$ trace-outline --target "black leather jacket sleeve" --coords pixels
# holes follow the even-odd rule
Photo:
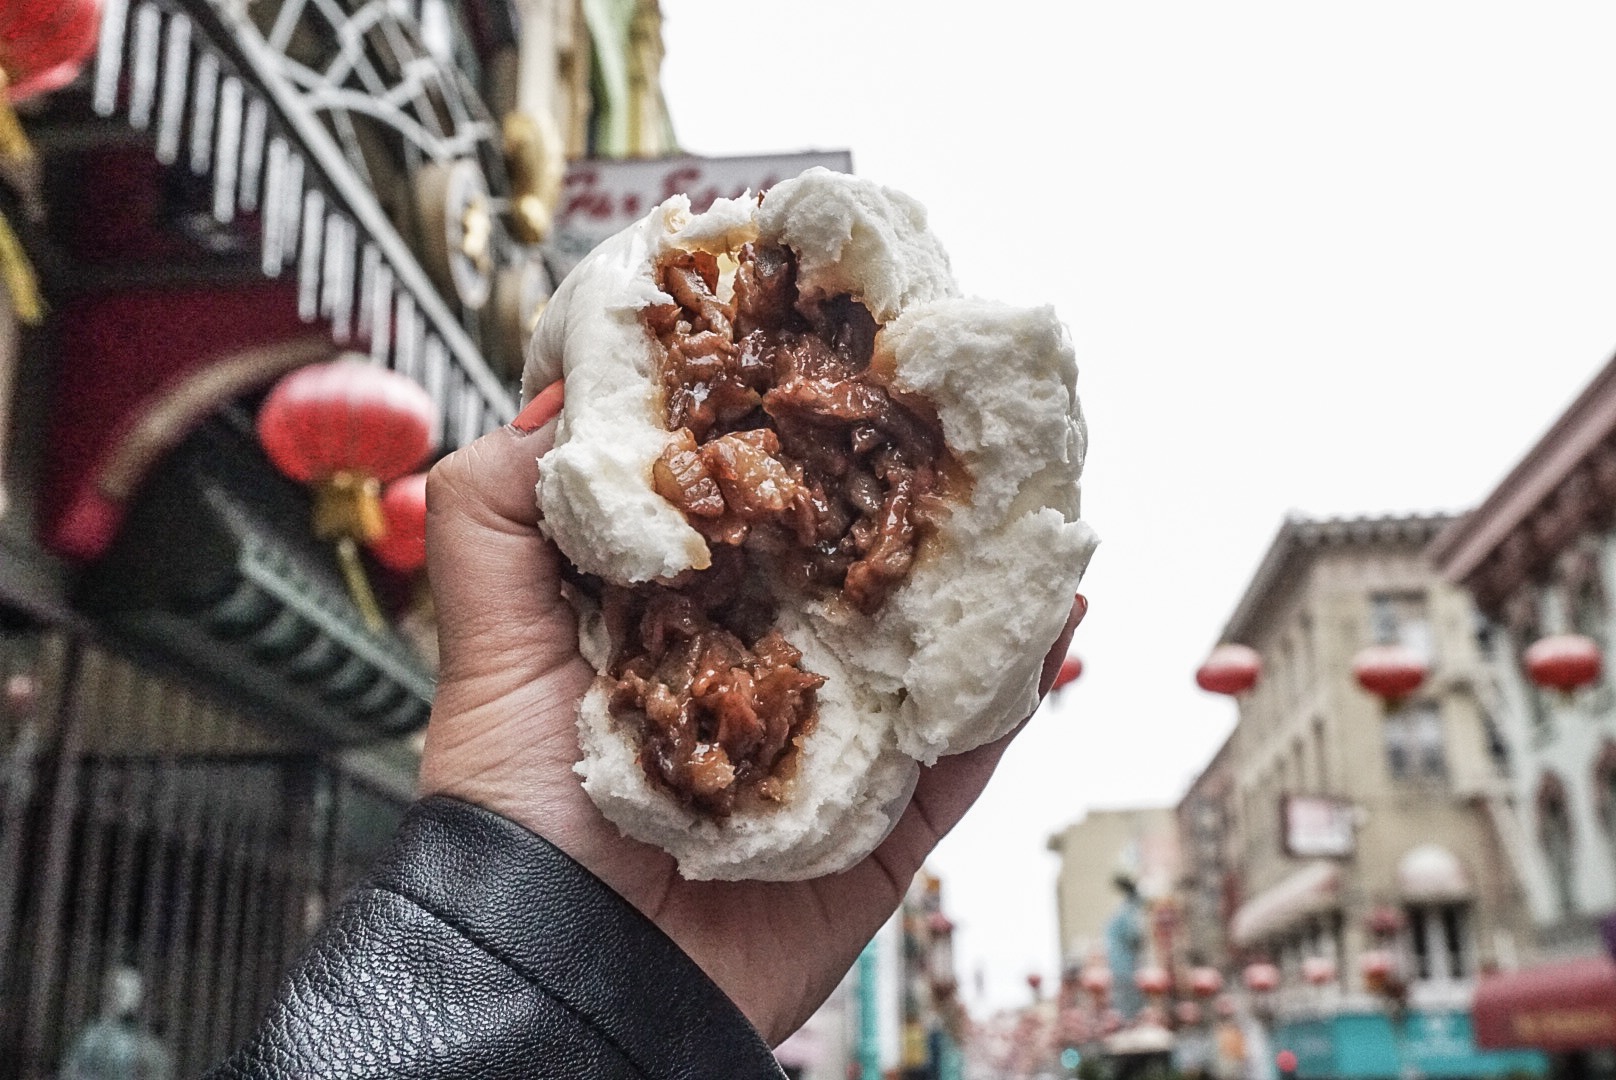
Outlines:
[[[292,972],[253,1039],[208,1076],[221,1080],[248,1078],[612,1078],[783,1078],[769,1049],[737,1008],[671,940],[589,872],[542,839],[501,816],[462,802],[437,796],[412,806],[390,850],[370,878],[334,912]]]

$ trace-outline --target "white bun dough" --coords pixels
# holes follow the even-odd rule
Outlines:
[[[692,215],[685,197],[674,197],[599,247],[571,272],[547,307],[531,343],[524,379],[525,397],[564,377],[565,401],[553,450],[539,461],[538,499],[543,530],[579,569],[621,586],[663,579],[712,562],[707,542],[652,486],[652,467],[674,436],[664,428],[654,339],[641,320],[644,307],[672,301],[656,284],[656,263],[673,249],[729,253],[752,241],[791,248],[803,300],[851,293],[877,320],[876,363],[891,365],[893,388],[930,401],[968,484],[937,533],[919,548],[911,573],[872,617],[833,602],[783,605],[775,626],[804,656],[802,668],[823,675],[816,729],[804,739],[788,800],[716,819],[688,809],[646,777],[630,725],[615,721],[606,706],[610,680],[603,675],[580,707],[581,777],[596,804],[624,833],[669,850],[687,878],[795,880],[843,870],[871,852],[896,822],[923,765],[1007,734],[1035,708],[1042,658],[1060,633],[1096,538],[1077,515],[1086,432],[1076,390],[1077,367],[1070,339],[1050,308],[1024,309],[958,296],[945,255],[915,200],[868,181],[815,168],[755,199],[719,200],[707,213]],[[585,605],[580,646],[601,672],[609,655],[597,620]]]

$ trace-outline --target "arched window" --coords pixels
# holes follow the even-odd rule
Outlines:
[[[1540,840],[1548,865],[1559,913],[1563,916],[1570,916],[1575,909],[1573,837],[1570,810],[1564,785],[1557,775],[1549,771],[1543,777],[1539,785],[1536,799]]]

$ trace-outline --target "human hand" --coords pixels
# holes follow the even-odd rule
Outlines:
[[[454,796],[506,816],[557,845],[653,921],[697,963],[774,1046],[802,1024],[826,997],[897,904],[926,857],[981,793],[1011,737],[923,768],[913,796],[889,837],[868,857],[843,873],[803,882],[694,882],[681,878],[671,855],[621,835],[595,808],[572,769],[580,756],[575,711],[595,672],[578,653],[574,612],[561,596],[561,556],[535,527],[536,460],[551,448],[562,394],[558,383],[539,394],[521,417],[530,432],[502,428],[446,458],[433,469],[428,482],[428,550],[432,591],[438,615],[441,660],[438,690],[422,763],[421,794]],[[1087,604],[1079,597],[1061,635],[1044,661],[1042,689],[1047,692]]]

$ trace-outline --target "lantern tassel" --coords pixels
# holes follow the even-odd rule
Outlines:
[[[370,542],[386,534],[386,522],[380,502],[380,483],[376,478],[356,471],[342,469],[317,484],[313,523],[316,535],[323,540],[348,537],[361,542]]]
[[[0,213],[0,280],[11,297],[18,319],[28,325],[38,325],[44,318],[44,308],[36,273],[8,220]],[[0,159],[13,169],[30,170],[35,162],[36,154],[9,99],[10,77],[0,68]]]
[[[347,587],[367,626],[374,632],[380,633],[386,629],[386,622],[372,590],[359,555],[358,545],[350,535],[337,538],[336,547],[339,562]]]
[[[315,490],[314,531],[320,539],[335,539],[339,564],[349,592],[367,625],[372,631],[381,632],[387,627],[360,558],[358,543],[376,539],[385,533],[386,527],[380,500],[380,483],[375,477],[352,470],[342,470],[319,482]]]
[[[35,270],[5,215],[0,212],[0,279],[10,296],[18,319],[26,325],[38,325],[44,318],[45,308]]]
[[[10,101],[9,92],[11,79],[0,69],[0,156],[15,164],[26,165],[32,162],[35,157],[35,152]]]

